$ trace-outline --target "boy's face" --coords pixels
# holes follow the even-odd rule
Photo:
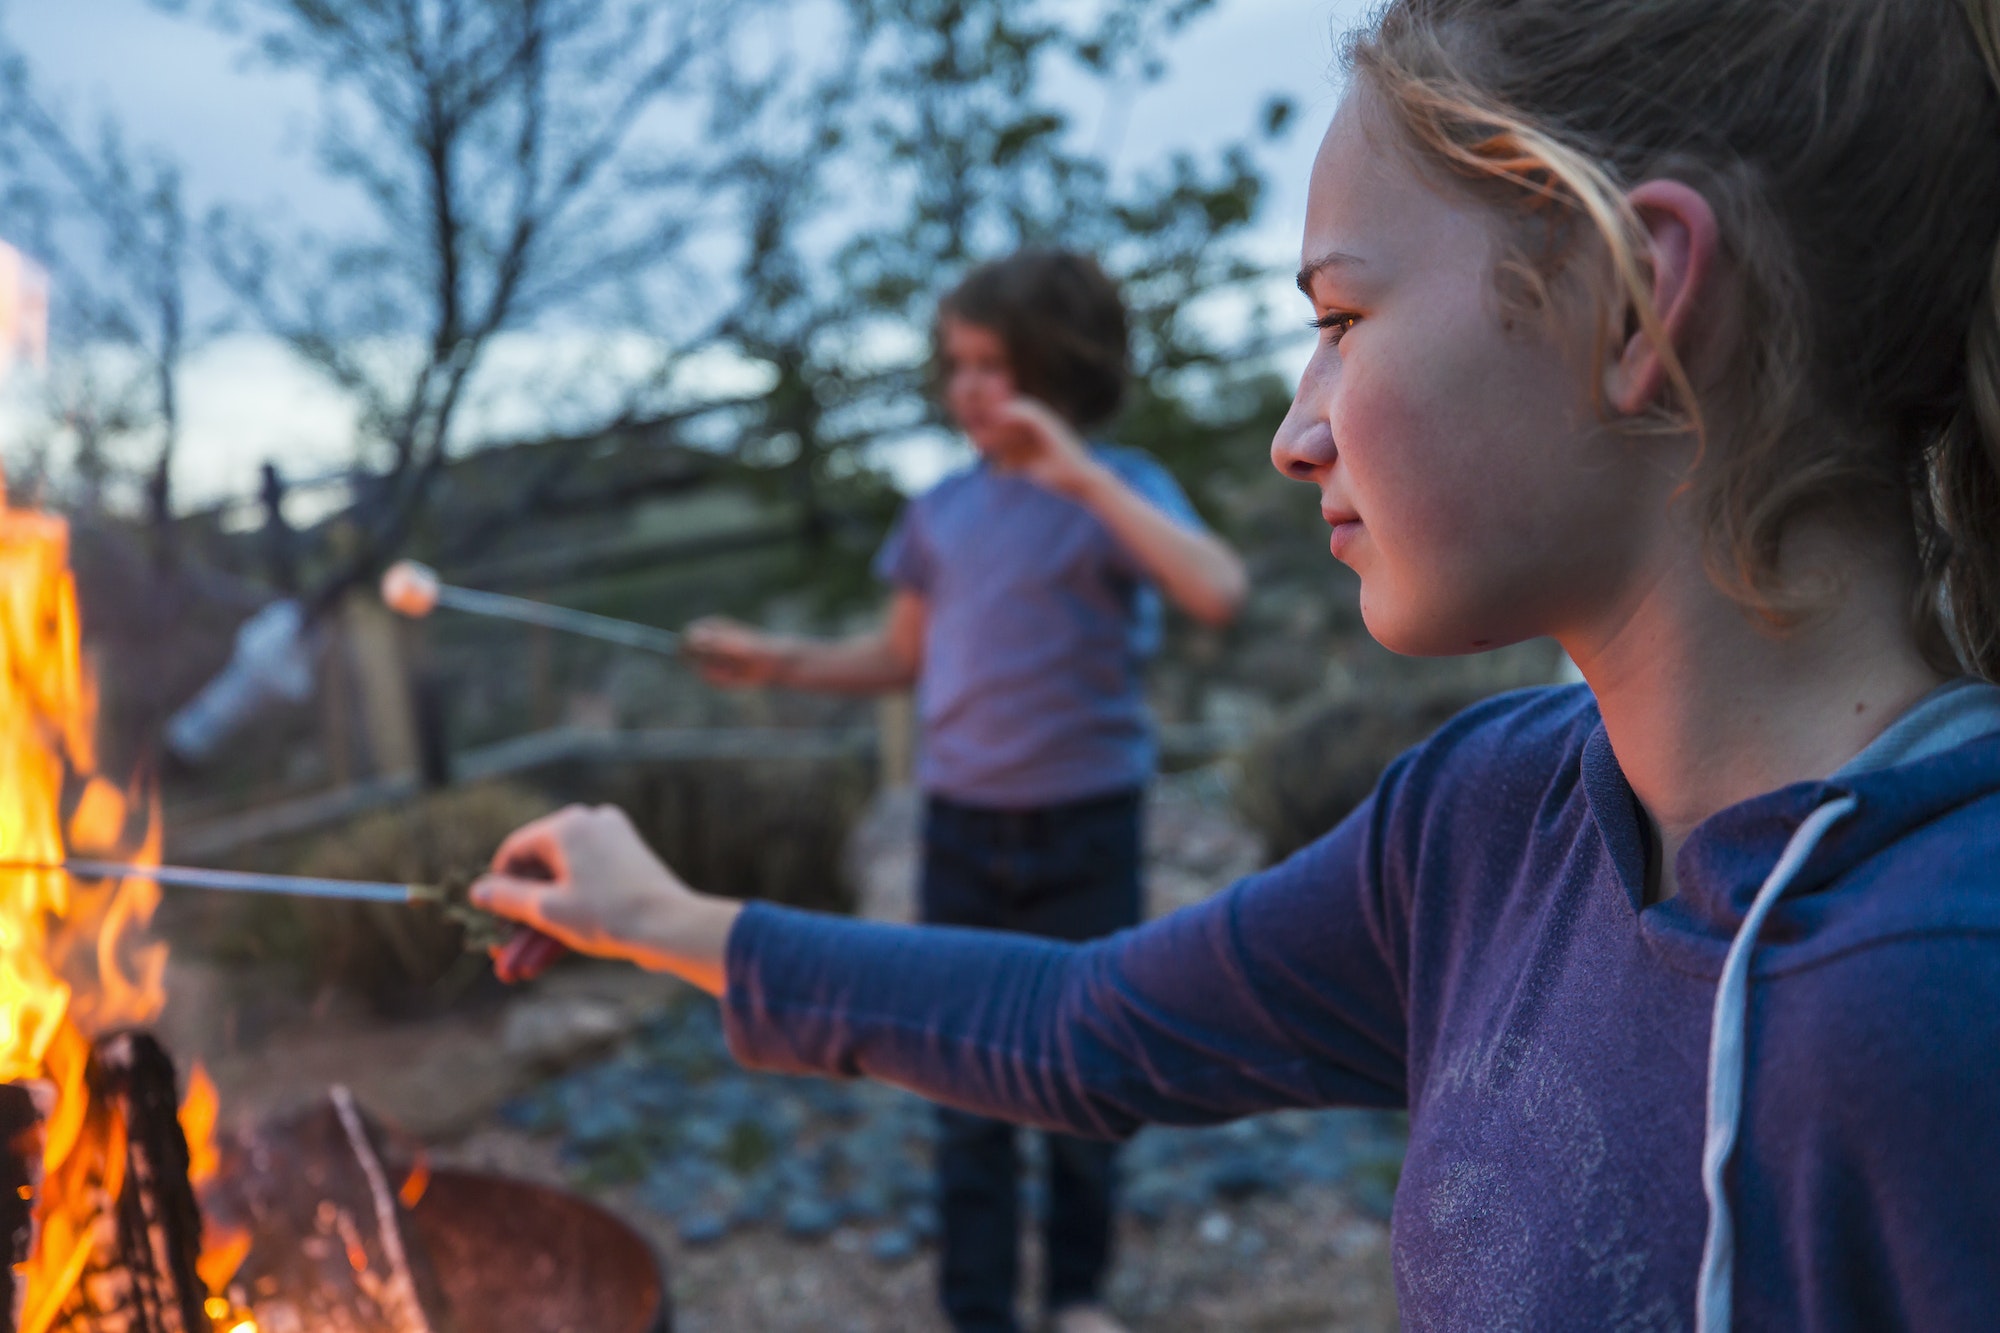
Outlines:
[[[1654,558],[1673,480],[1644,449],[1604,428],[1594,408],[1591,301],[1568,301],[1547,312],[1508,309],[1496,278],[1504,252],[1500,219],[1490,206],[1418,169],[1374,93],[1359,84],[1339,111],[1321,148],[1311,179],[1301,281],[1323,330],[1271,452],[1280,472],[1318,486],[1335,556],[1360,574],[1362,615],[1372,635],[1393,650],[1418,656],[1465,653],[1577,627],[1614,610]]]
[[[940,339],[944,362],[944,399],[948,414],[983,456],[1000,451],[1007,437],[1000,410],[1018,394],[1011,363],[1001,337],[992,330],[946,313],[940,320]]]

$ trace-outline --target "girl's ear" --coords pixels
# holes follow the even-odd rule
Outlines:
[[[1638,415],[1660,400],[1670,383],[1669,354],[1685,366],[1692,333],[1711,322],[1703,317],[1705,304],[1713,299],[1712,280],[1716,266],[1719,231],[1713,208],[1697,190],[1675,180],[1652,180],[1638,186],[1627,196],[1646,238],[1651,300],[1672,350],[1659,348],[1633,317],[1615,332],[1606,358],[1605,401],[1620,415]]]

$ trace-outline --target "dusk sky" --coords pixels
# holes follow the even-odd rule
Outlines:
[[[233,41],[194,22],[161,15],[141,0],[15,0],[0,11],[0,26],[31,61],[38,81],[76,121],[85,123],[108,110],[122,121],[134,141],[167,147],[185,166],[198,207],[226,201],[266,213],[279,210],[335,228],[360,206],[320,176],[311,160],[317,96],[308,78],[245,62]],[[1256,242],[1257,253],[1279,265],[1295,263],[1307,168],[1336,96],[1333,80],[1336,33],[1364,12],[1358,0],[1223,0],[1178,43],[1169,77],[1134,98],[1115,141],[1119,168],[1145,165],[1178,148],[1200,149],[1241,134],[1270,94],[1288,94],[1302,110],[1297,128],[1267,154],[1272,187]],[[274,452],[302,471],[338,461],[352,435],[345,403],[279,349],[246,335],[216,343],[191,369],[186,387],[187,429],[179,486],[187,499],[246,490],[258,461]],[[490,431],[534,430],[532,408],[495,399],[482,405]],[[1102,119],[1102,107],[1079,106],[1079,123]]]

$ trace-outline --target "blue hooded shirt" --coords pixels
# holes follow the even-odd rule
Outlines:
[[[1705,1237],[1724,1232],[1716,1274],[1701,1285],[1706,1325],[1767,1330],[1985,1329],[2000,1316],[2000,734],[1937,749],[1885,733],[1881,759],[1726,808],[1697,828],[1679,855],[1677,896],[1645,906],[1646,831],[1586,688],[1510,694],[1474,707],[1391,767],[1369,800],[1316,844],[1202,904],[1105,940],[1078,946],[984,932],[864,924],[752,904],[729,939],[724,1019],[738,1058],[764,1068],[878,1077],[961,1107],[1074,1133],[1122,1137],[1145,1123],[1204,1124],[1283,1107],[1407,1107],[1411,1136],[1392,1221],[1401,1316],[1413,1330],[1693,1330]],[[1721,1220],[1704,1195],[1704,1142],[1714,1149],[1720,1117],[1734,1146],[1717,1157]],[[1742,963],[1730,1032],[1718,982],[1737,937]],[[1717,1089],[1734,1068],[1741,1107]]]

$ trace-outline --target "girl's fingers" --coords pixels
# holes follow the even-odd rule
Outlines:
[[[522,924],[508,941],[489,950],[497,977],[505,984],[515,984],[534,979],[568,951],[567,944],[538,928],[550,922],[549,902],[562,892],[546,883],[503,876],[487,876],[476,884],[470,893],[476,906]]]
[[[562,832],[574,822],[582,807],[570,806],[533,821],[516,830],[503,841],[491,860],[490,867],[497,874],[518,873],[522,867],[536,866],[543,877],[554,880],[567,878],[567,858],[563,855]]]
[[[517,984],[532,980],[557,961],[567,950],[559,941],[537,931],[524,928],[516,933],[508,942],[493,949],[492,956],[496,975],[504,984]]]
[[[509,838],[495,857],[495,863],[517,872],[489,874],[475,883],[469,893],[474,906],[523,924],[506,943],[490,950],[497,978],[508,985],[533,980],[566,952],[565,944],[538,928],[550,924],[551,909],[565,890],[553,883],[546,873],[551,861],[560,861],[560,829],[575,819],[563,821],[564,812],[528,826]]]
[[[488,874],[472,885],[469,896],[474,907],[535,928],[548,923],[547,900],[559,891],[547,881],[526,879],[504,874]]]

